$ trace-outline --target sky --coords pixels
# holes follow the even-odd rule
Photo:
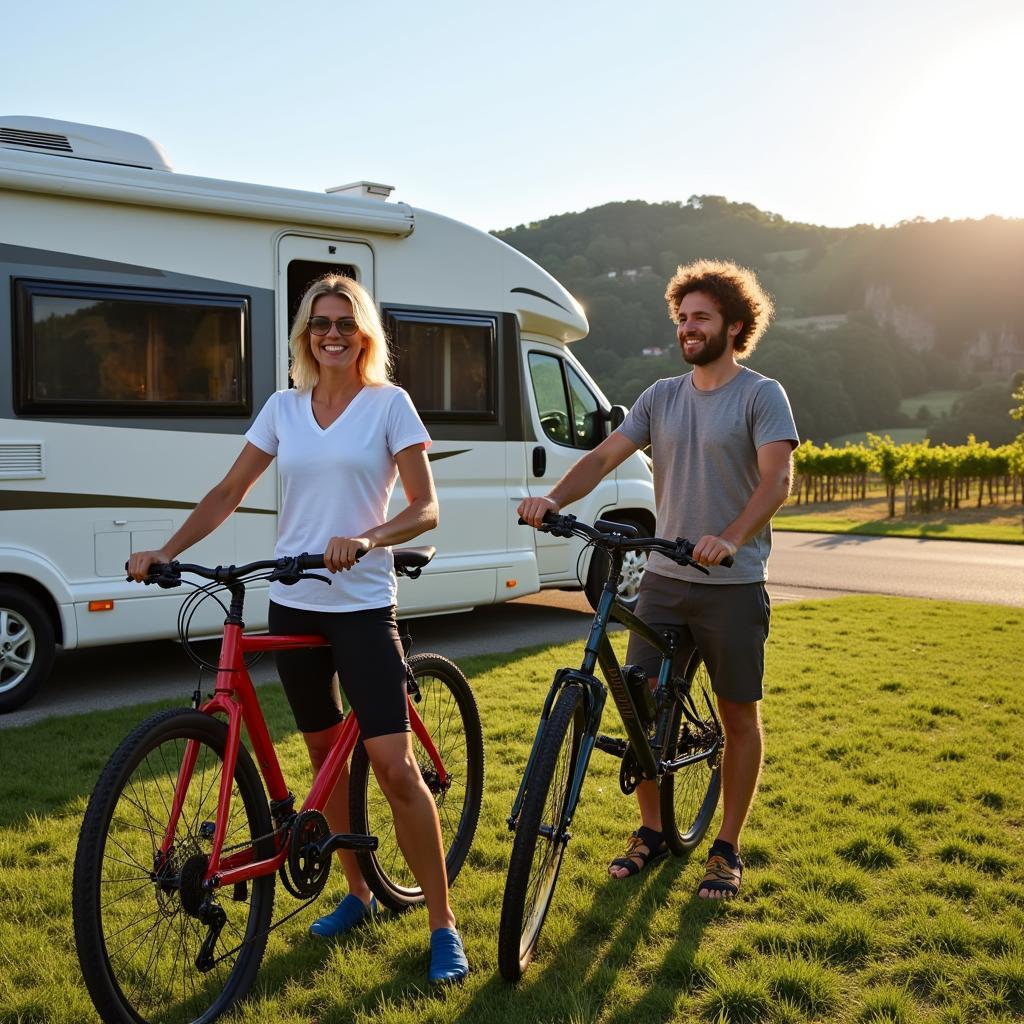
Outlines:
[[[795,220],[838,227],[859,223],[890,224],[915,218],[1024,217],[1024,59],[1023,0],[735,0],[729,3],[524,0],[503,4],[457,0],[283,4],[269,0],[179,0],[175,3],[54,1],[3,5],[0,114],[47,117],[136,132],[160,142],[177,172],[317,191],[363,178],[395,185],[394,199],[454,217],[490,231],[619,200],[684,201],[693,194],[722,195]]]

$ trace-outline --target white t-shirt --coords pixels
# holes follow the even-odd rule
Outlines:
[[[358,537],[386,521],[387,508],[397,477],[396,453],[414,445],[430,446],[430,438],[406,392],[393,384],[363,387],[340,416],[324,430],[313,416],[311,391],[283,390],[272,394],[246,434],[246,439],[260,450],[276,457],[283,495],[274,557],[323,552],[332,536]],[[333,581],[331,586],[309,579],[290,586],[276,582],[271,584],[270,597],[278,604],[310,610],[337,612],[386,607],[396,603],[397,587],[390,548],[381,547],[368,552],[352,569],[335,573],[320,573]]]

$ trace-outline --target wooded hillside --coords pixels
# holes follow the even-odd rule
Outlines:
[[[1024,221],[991,217],[981,221],[906,222],[890,229],[867,226],[840,229],[790,222],[778,215],[716,196],[694,196],[684,203],[619,202],[498,232],[497,236],[540,263],[582,301],[591,324],[591,335],[573,349],[613,401],[629,404],[651,381],[684,372],[663,298],[665,283],[678,264],[702,257],[728,258],[755,269],[777,303],[776,320],[748,365],[782,381],[790,395],[802,435],[820,442],[850,432],[919,425],[938,441],[961,442],[970,432],[997,445],[1012,439],[1021,428],[1009,415],[1015,374],[1024,370]],[[900,403],[935,390],[956,390],[964,393],[950,411],[934,417],[925,404],[918,418],[900,411]]]

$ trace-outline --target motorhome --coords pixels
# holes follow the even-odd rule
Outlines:
[[[595,586],[588,550],[517,525],[515,506],[525,495],[542,494],[585,450],[599,443],[620,417],[569,349],[589,331],[584,312],[570,294],[536,264],[494,237],[452,219],[389,200],[390,187],[364,181],[316,193],[175,174],[160,146],[139,135],[46,119],[0,116],[0,652],[0,712],[25,701],[47,676],[57,650],[174,636],[182,593],[128,584],[123,568],[131,550],[160,547],[238,454],[244,432],[271,392],[289,385],[287,335],[299,299],[309,283],[328,271],[342,271],[365,285],[380,308],[394,352],[397,382],[409,391],[433,439],[429,454],[441,505],[441,525],[418,542],[436,545],[439,553],[419,581],[400,586],[400,615],[466,610],[554,587]],[[272,556],[279,487],[272,467],[224,525],[181,557],[204,564],[239,563]],[[588,520],[603,515],[654,527],[651,465],[637,452],[573,511]],[[246,610],[250,628],[266,627],[267,591],[255,588]],[[218,632],[218,609],[207,601],[208,617],[193,624],[198,632]],[[624,581],[624,597],[634,596],[639,566]]]

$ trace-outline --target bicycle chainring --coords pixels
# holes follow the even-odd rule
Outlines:
[[[320,855],[318,845],[332,833],[323,813],[315,810],[307,810],[298,814],[292,826],[287,860],[281,865],[280,876],[285,887],[295,898],[312,899],[321,893],[329,876],[332,854]]]

